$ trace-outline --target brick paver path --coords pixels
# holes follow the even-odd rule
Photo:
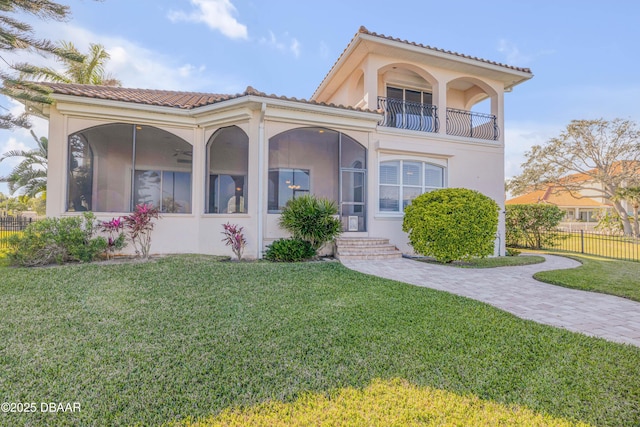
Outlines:
[[[519,317],[612,341],[640,346],[640,303],[614,296],[565,288],[540,282],[532,278],[534,272],[576,267],[580,265],[577,261],[562,257],[544,255],[546,262],[539,264],[524,266],[481,269],[464,269],[430,264],[404,258],[389,260],[346,260],[342,263],[347,267],[364,273],[448,292],[484,302],[514,314]]]

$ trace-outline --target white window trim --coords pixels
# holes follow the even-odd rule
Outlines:
[[[404,216],[403,201],[403,187],[417,188],[421,188],[421,194],[429,190],[434,190],[448,187],[448,166],[446,160],[425,158],[399,157],[388,157],[386,156],[378,159],[377,173],[376,206],[376,217],[383,217],[395,218]],[[380,187],[383,185],[391,186],[399,188],[399,204],[400,211],[380,211]],[[403,166],[404,162],[421,163],[422,169],[421,186],[403,184]],[[399,162],[399,184],[384,184],[380,182],[380,168],[382,164],[389,162]],[[424,184],[425,176],[425,165],[430,165],[442,168],[443,172],[443,187],[437,187],[427,186]]]

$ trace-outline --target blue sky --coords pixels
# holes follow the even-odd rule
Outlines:
[[[400,2],[369,0],[117,0],[57,0],[71,6],[72,16],[67,22],[45,22],[25,16],[19,16],[33,24],[38,36],[73,42],[84,52],[90,42],[103,44],[112,56],[108,69],[128,87],[202,91],[218,93],[239,93],[250,85],[263,92],[302,98],[310,96],[361,25],[374,32],[512,65],[531,68],[535,77],[505,95],[506,177],[517,175],[525,151],[533,144],[538,144],[558,134],[571,119],[610,118],[620,117],[640,121],[640,46],[640,3],[623,0],[517,0],[457,1],[407,0]],[[35,146],[27,131],[0,132],[0,152]],[[47,135],[47,122],[34,120],[37,135]],[[51,61],[40,57],[8,57],[9,60],[29,60],[43,64]],[[0,175],[5,175],[13,164],[5,160],[0,165]],[[1,98],[0,105],[17,110],[20,106]],[[6,185],[0,183],[0,192],[8,193]]]

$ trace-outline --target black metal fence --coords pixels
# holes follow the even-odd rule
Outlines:
[[[34,221],[34,219],[25,217],[0,216],[0,248],[4,248],[7,247],[5,240],[5,238],[16,233],[22,232],[26,227]]]
[[[531,234],[516,237],[512,236],[507,239],[507,245],[513,247],[571,252],[623,260],[640,261],[640,239],[616,235],[609,235],[596,232],[555,230],[535,235]]]

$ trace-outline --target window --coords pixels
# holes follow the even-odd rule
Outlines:
[[[136,170],[134,176],[134,205],[141,204],[151,204],[159,208],[162,213],[186,213],[190,212],[191,190],[191,178],[190,173],[169,171],[142,171]]]
[[[310,190],[310,185],[311,179],[309,170],[279,168],[281,169],[269,169],[269,192],[268,209],[269,213],[276,213],[281,211],[289,199],[294,199],[298,196],[305,194],[309,194]]]
[[[120,123],[114,123],[86,129],[68,136],[68,150],[67,211],[130,212],[135,204],[146,202],[152,204],[164,212],[191,213],[192,146],[180,138],[168,132],[155,127]]]
[[[205,208],[205,213],[220,213],[231,214],[247,212],[247,187],[248,165],[249,139],[245,132],[235,125],[217,130],[209,140],[207,154],[207,165],[208,175]]]
[[[387,89],[387,114],[389,115],[388,126],[406,129],[434,132],[437,131],[435,118],[436,114],[435,108],[432,104],[432,96],[431,92],[393,87],[389,86]]]
[[[401,212],[416,197],[425,192],[445,187],[445,168],[425,162],[402,160],[380,162],[379,172],[379,212]]]

